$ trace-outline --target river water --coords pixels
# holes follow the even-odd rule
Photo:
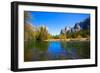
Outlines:
[[[25,62],[34,61],[40,61],[55,60],[67,60],[82,59],[89,59],[90,57],[90,41],[74,41],[66,42],[62,41],[64,42],[58,41],[52,41],[48,42],[47,41],[43,42],[28,42],[23,45],[25,45],[24,48],[24,60]]]

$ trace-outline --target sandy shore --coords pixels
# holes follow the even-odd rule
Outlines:
[[[89,41],[89,39],[87,38],[76,38],[74,39],[53,39],[43,40],[46,41]]]

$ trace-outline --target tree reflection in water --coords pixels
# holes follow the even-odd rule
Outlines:
[[[24,60],[25,62],[32,61],[40,61],[55,60],[63,60],[78,59],[86,59],[90,58],[90,42],[88,41],[72,41],[68,42],[54,41],[49,42],[45,41],[39,42],[41,41],[31,41],[29,42],[25,42],[24,47]]]

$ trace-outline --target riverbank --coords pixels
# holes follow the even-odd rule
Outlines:
[[[91,39],[87,38],[73,38],[75,39],[71,38],[73,39],[53,39],[43,40],[46,41],[89,41]]]

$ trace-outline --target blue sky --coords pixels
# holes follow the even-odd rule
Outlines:
[[[82,21],[90,16],[89,14],[75,13],[64,13],[58,12],[60,13],[56,12],[58,13],[54,12],[38,12],[34,11],[36,12],[32,11],[29,11],[31,16],[31,20],[30,18],[29,22],[32,23],[33,26],[37,26],[38,27],[43,25],[49,28],[48,29],[48,30],[50,34],[54,35],[58,35],[60,32],[62,28],[63,30],[66,26],[70,27],[68,26],[72,27],[76,24],[75,23]]]

